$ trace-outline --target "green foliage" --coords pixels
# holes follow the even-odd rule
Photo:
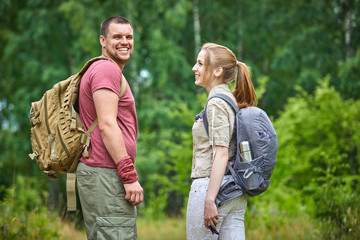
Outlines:
[[[329,164],[326,169],[319,169],[323,176],[313,180],[309,187],[316,202],[320,202],[323,204],[317,204],[315,213],[322,221],[322,230],[324,239],[355,239],[360,233],[359,225],[360,205],[360,200],[359,196],[360,190],[359,186],[360,178],[359,176],[348,176],[345,174],[339,175],[339,171],[345,170],[349,171],[349,165],[343,162],[341,158],[334,158],[329,161]]]
[[[304,204],[313,198],[315,203],[314,210],[315,216],[325,221],[323,234],[326,239],[337,239],[341,236],[351,239],[359,234],[359,210],[360,200],[358,196],[360,192],[359,183],[360,157],[359,153],[360,145],[359,129],[360,125],[359,113],[360,109],[360,101],[343,100],[335,89],[329,86],[329,78],[324,78],[316,89],[314,95],[310,95],[299,88],[300,95],[290,99],[280,117],[274,124],[278,134],[279,142],[278,162],[276,168],[276,179],[279,179],[277,184],[283,184],[300,191],[303,197]]]
[[[360,55],[360,50],[358,50],[354,58],[350,59],[351,60],[341,62],[338,73],[339,84],[339,88],[346,98],[359,98],[360,88]]]
[[[309,214],[310,207],[303,204],[302,199],[301,192],[287,187],[277,185],[272,183],[272,187],[265,193],[259,196],[252,198],[248,198],[248,204],[245,216],[245,226],[247,239],[262,239],[266,240],[277,239],[321,239],[320,232],[320,226],[314,218]]]
[[[169,208],[172,208],[172,214],[180,214],[180,210],[184,207],[184,197],[189,193],[192,150],[192,141],[191,128],[194,116],[185,103],[181,103],[177,104],[173,103],[168,104],[164,102],[153,102],[153,107],[148,109],[149,114],[145,114],[146,120],[153,119],[151,123],[153,127],[149,129],[143,129],[139,136],[138,160],[136,164],[140,177],[140,181],[144,188],[145,196],[146,215],[156,217],[160,217],[162,212],[170,212]],[[188,129],[185,131],[179,131],[179,129]],[[140,117],[145,113],[139,113]]]
[[[48,199],[48,193],[46,187],[46,183],[45,183],[38,179],[31,177],[21,176],[16,177],[16,182],[13,189],[14,193],[13,193],[16,198],[14,198],[14,203],[17,211],[25,211],[34,209],[44,204],[44,200]]]
[[[42,207],[41,201],[39,204],[39,198],[32,189],[24,188],[22,178],[18,192],[17,188],[12,188],[7,190],[6,198],[0,201],[0,213],[1,211],[0,219],[0,239],[60,239],[60,235],[58,234],[59,228],[59,219],[56,213],[49,213],[45,207]],[[30,200],[30,203],[26,202]]]
[[[360,40],[359,31],[355,31],[360,19],[358,15],[360,1],[356,0],[346,1],[347,5],[342,1],[323,1],[311,2],[291,0],[283,0],[269,1],[257,1],[258,4],[250,4],[244,17],[249,17],[253,23],[249,26],[257,26],[247,28],[248,38],[244,40],[244,52],[257,56],[256,67],[261,70],[261,74],[269,76],[270,80],[267,85],[266,103],[265,107],[271,115],[278,116],[279,110],[283,108],[287,98],[296,95],[295,86],[299,85],[308,92],[312,92],[317,84],[317,79],[322,78],[327,75],[331,75],[331,84],[341,89],[341,93],[350,97],[358,97],[360,93],[357,88],[349,95],[349,86],[353,85],[356,81],[349,83],[347,78],[339,79],[337,65],[344,61],[350,61],[346,57],[348,51],[357,52]],[[346,15],[351,16],[349,28],[345,34],[344,24]],[[347,33],[351,43],[347,50],[344,41]],[[358,64],[352,71],[358,71],[360,65]]]

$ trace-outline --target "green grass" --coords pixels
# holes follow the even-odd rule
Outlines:
[[[137,223],[138,233],[138,240],[186,240],[185,225],[185,219],[178,219],[168,218],[161,220],[152,220],[148,218],[144,218],[138,217]],[[61,235],[60,239],[65,240],[77,239],[78,240],[86,240],[86,234],[85,230],[79,230],[75,229],[74,224],[66,222],[61,222],[59,234]]]
[[[246,220],[246,239],[269,240],[285,239],[298,240],[316,240],[320,239],[318,227],[309,219],[302,216],[295,217],[283,216],[282,221],[266,221],[261,219],[261,215],[256,218]],[[73,239],[82,240],[86,240],[86,235],[85,230],[80,230],[76,229],[73,223],[63,222],[53,214],[50,216],[44,212],[40,214],[36,211],[28,215],[26,233],[24,230],[19,234],[22,224],[20,219],[13,219],[12,224],[13,229],[8,234],[6,239],[22,239],[22,237],[30,237],[30,239],[54,239],[69,240]],[[186,240],[186,234],[185,219],[179,218],[167,218],[159,220],[153,220],[149,218],[139,217],[137,221],[138,233],[138,240]]]
[[[160,220],[154,220],[147,218],[138,217],[137,223],[138,231],[138,240],[170,240],[168,239],[175,240],[186,240],[186,233],[185,220],[180,218],[177,219],[173,218],[168,218]]]
[[[261,240],[276,240],[280,239],[303,240],[316,240],[321,239],[320,234],[319,226],[315,221],[310,219],[307,215],[291,216],[283,215],[280,222],[278,217],[275,219],[265,219],[260,216],[251,216],[247,218],[245,223],[246,229],[246,238],[250,240],[254,239]],[[160,220],[153,220],[146,218],[138,217],[137,223],[138,225],[138,240],[185,240],[186,238],[186,228],[185,219],[181,218],[167,218]]]
[[[17,211],[18,207],[15,208],[13,191],[11,197],[0,203],[0,239],[59,239],[63,240],[82,239],[86,239],[85,229],[81,230],[76,229],[74,223],[62,221],[56,212],[50,212],[45,207],[28,211],[25,210]],[[297,214],[290,214],[285,211],[275,211],[275,207],[272,207],[271,214],[267,214],[265,209],[257,209],[253,208],[248,208],[245,224],[247,239],[270,240],[284,239],[299,240],[303,239],[316,240],[322,239],[321,237],[320,223],[315,219],[313,219],[304,211],[298,209]],[[137,219],[138,235],[138,240],[186,240],[186,225],[185,218],[163,218],[153,219],[150,217],[139,216]]]

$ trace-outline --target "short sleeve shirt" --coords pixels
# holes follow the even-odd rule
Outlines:
[[[93,93],[98,90],[103,88],[108,89],[120,96],[120,91],[121,81],[123,81],[121,69],[113,62],[108,60],[98,60],[90,66],[83,76],[80,85],[79,103],[80,117],[86,131],[97,118],[96,111],[93,99]],[[124,94],[118,101],[118,111],[117,122],[122,132],[127,152],[133,161],[135,161],[136,155],[136,144],[138,132],[138,125],[134,97],[128,84],[126,81],[126,90]],[[89,158],[82,157],[79,159],[87,165],[95,167],[117,168],[115,164],[107,150],[102,140],[98,126],[91,132],[91,141],[89,149]]]
[[[213,151],[212,146],[223,146],[228,148],[228,155],[230,160],[234,158],[236,150],[236,144],[234,130],[235,112],[229,104],[220,98],[213,98],[208,102],[207,109],[207,118],[209,126],[209,134],[208,136],[203,124],[203,119],[198,119],[193,125],[192,131],[193,137],[193,150],[192,169],[191,178],[197,178],[208,177],[210,176],[213,160]],[[228,95],[236,104],[236,100],[231,92],[227,84],[221,84],[212,88],[209,94],[209,98],[218,93],[222,93]]]

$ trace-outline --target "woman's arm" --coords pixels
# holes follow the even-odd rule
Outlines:
[[[204,222],[206,229],[211,225],[215,230],[217,225],[218,213],[217,208],[215,202],[215,200],[224,177],[228,159],[228,148],[223,146],[216,146],[216,150],[214,159],[210,176],[210,180],[207,193],[205,200],[204,213]]]

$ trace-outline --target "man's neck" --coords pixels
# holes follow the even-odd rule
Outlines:
[[[102,54],[104,57],[112,59],[119,67],[121,70],[122,72],[125,66],[126,62],[122,61],[120,63],[119,59],[118,61],[114,59],[113,59],[105,54],[106,53],[102,53]]]

